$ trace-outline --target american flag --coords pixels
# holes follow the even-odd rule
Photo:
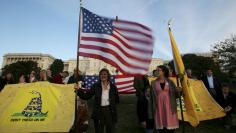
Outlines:
[[[115,78],[115,84],[117,87],[119,93],[122,94],[132,94],[136,92],[136,91],[133,86],[134,81],[134,77],[132,76],[120,75],[116,75]]]
[[[117,68],[120,72],[133,75],[144,75],[148,71],[149,65],[151,61],[153,50],[153,39],[151,30],[147,27],[138,23],[121,20],[116,20],[103,17],[97,15],[91,12],[84,8],[82,8],[81,18],[80,22],[82,27],[80,32],[81,34],[80,42],[79,55],[82,56],[94,58],[102,60],[107,63],[112,65]]]
[[[116,85],[118,90],[119,94],[134,94],[135,92],[135,90],[133,86],[134,77],[130,76],[122,75],[118,75],[114,76],[111,76],[110,79],[111,82]],[[84,77],[85,87],[86,89],[90,89],[93,84],[97,82],[98,82],[99,78],[99,76],[93,76],[87,75]]]

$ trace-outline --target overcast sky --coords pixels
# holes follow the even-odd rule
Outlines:
[[[167,29],[167,23],[169,19],[172,19],[172,30],[179,49],[181,53],[202,52],[209,52],[212,45],[218,41],[226,39],[232,34],[236,34],[236,0],[83,0],[83,6],[93,12],[102,16],[114,18],[117,16],[121,19],[139,22],[150,27],[154,31],[155,41],[155,45],[153,57],[165,59],[171,59],[172,57],[169,39]],[[67,60],[76,57],[77,38],[79,9],[79,0],[0,0],[0,64],[2,64],[2,56],[7,53],[41,53],[50,54],[56,58]]]

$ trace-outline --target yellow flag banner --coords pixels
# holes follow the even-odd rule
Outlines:
[[[54,84],[47,82],[38,82],[34,83],[20,84],[9,85],[5,86],[5,87],[0,94],[0,132],[61,132],[68,132],[73,124],[74,116],[74,107],[75,103],[74,99],[75,95],[73,89],[73,85],[64,85]]]
[[[196,115],[196,112],[194,108],[194,105],[196,105],[196,100],[195,95],[191,95],[193,94],[193,92],[192,88],[189,87],[187,83],[188,78],[186,74],[185,75],[185,70],[181,55],[180,54],[173,36],[170,27],[169,29],[169,33],[171,44],[172,49],[173,57],[175,68],[175,70],[177,74],[182,76],[180,82],[183,89],[184,99],[185,106],[186,110],[187,115],[188,113],[188,118],[191,125],[195,127],[196,126],[199,124],[199,121]]]
[[[189,80],[185,72],[185,68],[183,63],[182,58],[176,44],[175,40],[173,36],[170,27],[169,29],[169,33],[171,44],[172,49],[173,57],[175,68],[176,73],[179,75],[180,86],[182,87],[183,91],[183,98],[185,109],[185,113],[184,117],[185,121],[188,121],[192,126],[196,127],[201,119],[199,119],[203,116],[198,114],[198,112],[201,112],[202,109],[203,111],[203,107],[205,103],[200,104],[200,102],[204,99],[199,99],[199,96],[197,92],[200,91],[204,93],[205,92],[206,94],[205,87],[202,90],[197,88],[194,89]],[[223,111],[218,105],[217,107],[213,109],[219,108],[216,110],[219,111],[221,110],[223,114]],[[211,96],[207,93],[206,95],[200,94],[207,97],[209,97]],[[202,87],[204,86],[198,85],[200,84],[196,82],[195,85],[197,85]],[[210,102],[213,100],[207,99],[211,101],[207,101]],[[205,116],[205,113],[201,113],[204,114]],[[219,116],[222,117],[222,115]],[[200,97],[202,98],[201,95]],[[198,95],[198,99],[197,97]],[[206,109],[205,107],[204,109]],[[197,111],[198,109],[199,111]]]
[[[218,118],[225,116],[224,110],[212,97],[206,88],[204,84],[201,80],[188,79],[189,83],[190,84],[194,94],[197,102],[194,106],[198,120],[200,121],[213,119]],[[185,106],[186,106],[184,102],[183,97],[181,97],[182,105],[184,113],[184,119],[185,121],[189,121]],[[181,121],[180,107],[179,103],[179,99],[176,100],[178,107],[177,105],[178,115],[178,116]],[[176,83],[176,79],[174,78],[170,78],[170,79]]]

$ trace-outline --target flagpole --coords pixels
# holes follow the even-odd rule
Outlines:
[[[178,93],[179,101],[180,109],[181,113],[182,125],[182,133],[185,133],[184,118],[182,105],[181,92]],[[181,74],[177,74],[176,77],[177,87],[180,87],[179,78],[181,81],[181,78],[183,78]],[[169,31],[171,31],[171,24],[170,26],[171,19],[170,21],[169,19],[168,24]]]
[[[81,15],[82,11],[81,13],[82,9],[81,11],[82,7],[82,0],[80,0],[80,6],[79,10],[80,8],[79,19],[78,33],[77,48],[77,55],[76,70],[76,75],[75,73],[76,78],[75,80],[77,84],[79,80],[79,73],[78,75],[79,69],[79,53],[80,39],[81,23]],[[74,114],[75,112],[74,117],[75,115],[74,120],[74,132],[78,131],[77,130],[78,125],[76,124],[79,124],[75,122],[77,122],[78,113],[77,115],[78,110],[77,101],[77,90],[75,90],[75,110]]]
[[[182,102],[181,95],[182,97],[181,92],[179,92],[178,95],[179,99],[179,103],[181,112],[182,126],[182,132],[185,133],[184,119],[183,110],[182,106]],[[180,79],[181,81],[181,74],[177,74],[179,75],[176,75],[177,85],[177,87],[180,87],[179,80]]]

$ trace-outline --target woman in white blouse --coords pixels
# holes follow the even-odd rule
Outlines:
[[[81,84],[76,85],[75,88],[78,89],[77,94],[81,99],[87,100],[94,96],[95,96],[93,109],[92,118],[94,121],[95,133],[102,133],[104,132],[104,128],[106,129],[106,133],[114,133],[115,131],[115,125],[117,121],[117,113],[116,104],[119,103],[119,98],[117,88],[115,85],[110,82],[110,74],[108,70],[109,69],[104,68],[100,70],[99,75],[99,81],[93,85],[89,91],[84,91],[83,89],[79,89],[81,88]]]

